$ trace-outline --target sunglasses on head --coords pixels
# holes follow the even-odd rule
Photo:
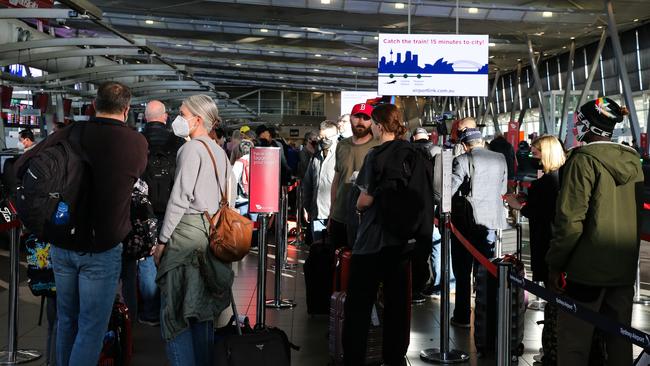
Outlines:
[[[355,115],[353,115],[357,118],[358,118],[362,119],[366,121],[371,119],[371,117],[369,117],[369,116],[365,114],[360,113]]]

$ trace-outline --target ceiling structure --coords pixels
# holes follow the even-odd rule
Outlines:
[[[122,51],[105,52],[109,58],[138,69],[152,63],[164,70],[164,64],[171,65],[172,76],[161,75],[157,80],[177,80],[173,90],[188,92],[202,90],[212,93],[232,108],[233,116],[251,115],[252,111],[241,112],[242,107],[232,98],[258,88],[320,90],[371,90],[376,88],[377,46],[379,33],[408,33],[410,8],[410,33],[456,34],[457,17],[460,34],[490,34],[490,72],[514,70],[519,59],[528,61],[527,36],[531,39],[536,50],[549,57],[564,51],[574,37],[578,46],[597,41],[607,22],[603,0],[532,0],[460,1],[458,8],[455,1],[411,0],[410,7],[406,0],[392,1],[370,0],[229,0],[91,0],[100,10],[101,22],[75,18],[68,19],[64,25],[51,20],[59,37],[106,37],[125,36],[142,44],[145,52],[137,52],[118,42],[114,46]],[[616,0],[613,4],[619,31],[624,31],[650,20],[650,0]],[[92,49],[66,50],[61,57],[87,54],[88,58],[99,53]],[[62,0],[54,5],[61,9],[88,2],[84,0]],[[143,93],[153,93],[161,84],[145,85],[137,90]],[[129,68],[129,72],[142,77],[142,72]],[[40,81],[62,80],[43,76]],[[83,73],[90,81],[94,72]],[[157,89],[163,95],[166,89]]]

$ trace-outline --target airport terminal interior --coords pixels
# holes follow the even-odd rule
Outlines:
[[[334,121],[367,105],[395,104],[410,138],[421,127],[435,146],[452,147],[460,119],[473,118],[486,143],[503,135],[516,155],[517,171],[510,179],[510,193],[524,191],[539,177],[529,145],[541,135],[555,135],[567,149],[578,145],[575,135],[579,107],[588,101],[604,97],[627,108],[628,114],[610,133],[611,140],[637,150],[646,175],[650,173],[650,0],[154,0],[0,0],[0,170],[3,185],[0,209],[0,353],[0,365],[15,350],[35,350],[27,365],[56,365],[48,359],[48,312],[45,298],[33,295],[28,282],[27,229],[12,225],[7,165],[31,148],[23,143],[28,130],[36,146],[62,126],[91,120],[96,112],[93,102],[101,84],[113,80],[129,87],[132,99],[124,122],[139,133],[145,131],[147,105],[151,100],[165,103],[169,131],[185,99],[198,94],[207,95],[217,105],[225,150],[271,127],[284,147],[298,155],[326,120]],[[291,349],[291,365],[318,366],[343,364],[332,352],[334,332],[330,314],[309,314],[305,264],[314,241],[304,220],[301,178],[295,169],[279,194],[279,211],[269,211],[272,223],[264,236],[257,227],[255,238],[264,237],[242,260],[231,263],[235,275],[232,290],[236,308],[254,324],[260,320],[260,287],[265,289],[265,298],[276,304],[288,299],[286,307],[261,309],[265,325],[282,329],[297,349]],[[410,302],[410,339],[404,365],[432,364],[421,356],[422,350],[444,347],[466,353],[460,365],[540,365],[545,301],[527,292],[523,317],[523,339],[519,355],[498,361],[498,352],[486,356],[477,350],[474,327],[449,326],[449,309],[455,309],[455,292],[441,297],[440,288]],[[650,342],[650,296],[650,175],[645,179],[639,224],[640,248],[630,331],[640,334],[630,357],[638,358]],[[132,352],[129,362],[116,361],[115,365],[170,365],[159,325],[139,319],[137,314],[130,319]],[[517,254],[532,282],[530,221],[512,209],[508,211],[507,226],[497,232],[500,254]],[[232,308],[225,309],[214,326],[225,326],[230,320]],[[264,270],[260,270],[260,253],[267,256]],[[265,273],[265,283],[259,286],[260,271]],[[522,231],[518,250],[517,227]],[[124,283],[117,286],[123,297]],[[472,306],[478,295],[471,293]]]

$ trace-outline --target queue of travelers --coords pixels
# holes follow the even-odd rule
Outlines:
[[[144,110],[147,123],[142,135],[125,125],[131,102],[130,89],[117,81],[100,84],[94,104],[96,114],[89,121],[74,123],[33,146],[33,135],[20,133],[25,152],[13,167],[19,179],[28,171],[30,159],[60,141],[80,133],[79,145],[86,156],[91,177],[88,214],[82,223],[90,228],[81,239],[65,244],[57,243],[50,248],[58,294],[47,314],[55,330],[56,347],[48,355],[48,365],[97,364],[118,285],[133,318],[149,326],[160,326],[170,365],[212,365],[215,321],[229,304],[234,275],[230,265],[210,254],[208,239],[210,227],[203,214],[217,212],[222,195],[243,215],[256,219],[248,210],[250,151],[255,146],[281,147],[282,185],[288,185],[294,175],[301,180],[303,219],[309,226],[312,241],[326,241],[332,248],[347,247],[352,250],[345,312],[355,316],[345,317],[342,334],[345,365],[364,365],[368,331],[378,292],[383,302],[383,365],[406,365],[405,355],[409,345],[411,306],[439,293],[441,285],[440,230],[429,219],[425,236],[402,237],[387,227],[381,208],[390,189],[391,172],[402,168],[394,153],[411,145],[427,165],[425,181],[433,181],[434,160],[443,148],[431,142],[426,128],[412,130],[410,143],[401,111],[394,105],[360,103],[337,121],[324,120],[317,130],[305,133],[302,150],[294,150],[279,134],[275,126],[242,127],[228,140],[215,103],[209,96],[195,95],[185,99],[169,130],[166,105],[152,99]],[[508,193],[508,183],[515,175],[515,153],[502,135],[487,144],[473,117],[460,120],[450,141],[454,150],[452,181],[452,220],[456,228],[487,258],[493,258],[497,230],[508,228],[508,206],[529,219],[533,280],[623,324],[631,324],[633,288],[639,252],[638,218],[644,179],[636,150],[611,141],[614,128],[628,112],[609,98],[600,98],[579,107],[576,138],[585,144],[566,152],[557,137],[545,135],[533,140],[530,150],[540,171],[525,197]],[[594,327],[548,304],[545,311],[542,365],[588,365]],[[122,258],[124,239],[132,229],[130,206],[133,187],[140,178],[146,185],[157,225],[156,242],[149,255],[135,261]],[[462,329],[472,327],[472,272],[477,269],[474,259],[453,234],[450,262],[455,299],[451,325]],[[608,365],[631,364],[632,346],[616,336],[604,336]],[[435,206],[425,208],[433,218]],[[140,309],[135,293],[140,292]]]

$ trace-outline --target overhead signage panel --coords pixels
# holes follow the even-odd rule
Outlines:
[[[487,35],[444,35],[428,34],[424,35],[404,34],[380,34],[378,52],[378,94],[383,95],[412,96],[488,96],[488,46],[489,39]]]

